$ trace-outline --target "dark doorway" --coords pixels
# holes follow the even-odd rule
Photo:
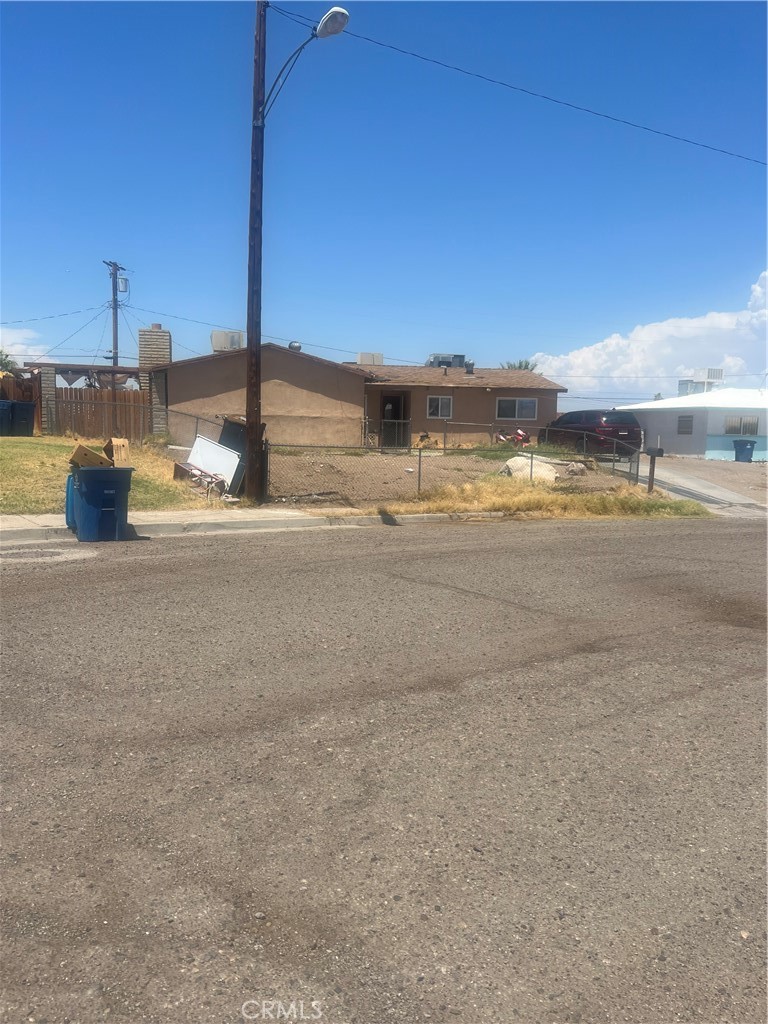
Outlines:
[[[408,395],[383,393],[381,411],[381,447],[408,447],[410,443],[410,422],[408,418]]]

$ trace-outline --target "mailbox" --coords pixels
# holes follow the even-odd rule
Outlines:
[[[650,457],[664,457],[664,448],[647,448],[644,454]]]

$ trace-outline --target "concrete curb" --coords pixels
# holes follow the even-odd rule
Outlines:
[[[477,512],[473,513],[426,513],[391,516],[386,514],[361,516],[307,516],[289,519],[241,520],[228,519],[177,523],[173,522],[140,524],[131,527],[133,538],[217,534],[232,532],[271,532],[296,529],[347,527],[404,526],[430,523],[453,522],[504,519],[504,512]],[[8,546],[18,543],[70,540],[76,543],[76,537],[66,526],[48,527],[26,527],[0,530],[0,546]]]

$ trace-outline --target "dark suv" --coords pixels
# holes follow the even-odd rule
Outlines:
[[[615,448],[617,457],[628,456],[642,447],[642,431],[634,413],[615,410],[586,410],[565,413],[540,430],[538,436],[538,443],[574,449],[580,452],[612,454]]]

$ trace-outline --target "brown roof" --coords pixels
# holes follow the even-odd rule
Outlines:
[[[287,353],[291,356],[342,369],[369,377],[369,371],[364,367],[353,364],[340,363],[300,351],[291,350],[286,347],[269,342],[262,343],[262,350],[269,349]],[[150,370],[165,370],[175,366],[206,362],[215,359],[220,359],[244,354],[247,350],[243,348],[226,350],[221,352],[213,352],[146,368]]]
[[[450,368],[396,365],[388,366],[363,364],[359,367],[372,377],[371,383],[388,383],[411,386],[498,388],[509,389],[552,390],[565,393],[568,389],[561,386],[539,374],[528,370],[517,370],[477,368],[470,374],[463,368],[454,367]]]

